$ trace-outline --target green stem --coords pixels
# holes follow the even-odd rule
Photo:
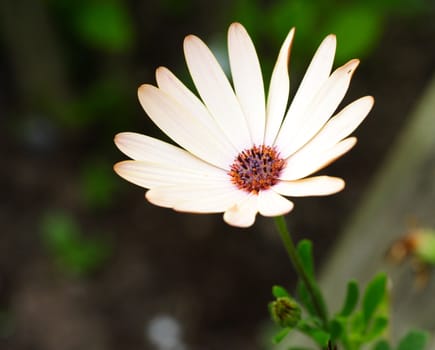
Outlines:
[[[277,228],[279,232],[285,248],[292,264],[298,275],[301,280],[305,285],[313,303],[316,313],[323,322],[325,327],[327,327],[328,321],[327,313],[325,305],[319,291],[312,280],[307,273],[300,259],[296,248],[294,244],[291,236],[288,230],[284,216],[275,217],[275,223]]]

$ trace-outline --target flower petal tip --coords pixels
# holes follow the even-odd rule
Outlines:
[[[159,200],[155,198],[154,191],[150,189],[151,190],[146,191],[145,194],[145,199],[149,201],[151,204],[159,206],[163,206]],[[167,206],[165,207],[169,207],[171,206]]]
[[[119,133],[115,135],[113,139],[114,143],[117,145],[119,141],[122,137],[122,133]]]
[[[348,74],[353,74],[356,69],[358,66],[360,62],[360,60],[358,59],[353,59],[349,61],[341,68],[348,70],[347,71]]]
[[[114,163],[113,169],[115,173],[122,177],[123,177],[122,174],[124,170],[125,165],[126,164],[124,163],[128,161],[122,161],[115,164]]]
[[[241,30],[246,31],[245,27],[240,23],[238,22],[234,22],[230,25],[229,30],[229,31],[236,30]]]
[[[113,141],[117,148],[121,150],[121,148],[124,142],[125,138],[128,134],[127,132],[122,132],[115,135]]]
[[[255,216],[253,220],[251,220],[241,221],[236,219],[229,214],[227,214],[228,212],[228,211],[224,213],[223,218],[226,223],[231,226],[241,228],[248,228],[250,227],[254,224],[255,220]]]
[[[188,34],[184,39],[183,44],[185,50],[187,49],[185,48],[195,42],[201,41],[201,39],[195,35],[193,34]]]
[[[326,36],[322,42],[319,48],[320,50],[320,47],[329,49],[330,51],[335,52],[337,44],[337,39],[335,34],[330,34]]]
[[[337,185],[336,186],[336,191],[335,193],[341,192],[346,186],[346,181],[345,183],[344,179],[340,178],[336,178]],[[331,194],[333,194],[332,192]]]
[[[324,39],[330,41],[331,43],[333,43],[331,42],[336,43],[336,41],[337,39],[335,34],[331,33],[332,34],[326,35],[328,36]]]
[[[287,35],[285,42],[288,46],[288,55],[291,53],[289,52],[292,45],[294,36],[295,34],[296,29],[294,26],[289,32]]]
[[[242,203],[236,204],[231,207],[224,212],[223,218],[226,223],[232,226],[241,228],[245,228],[249,227],[253,225],[255,221],[257,213],[257,208],[256,199],[251,198]]]
[[[260,214],[267,217],[273,217],[286,214],[290,212],[294,207],[294,203],[282,196],[278,193],[272,190],[266,191],[261,191],[259,195],[259,200],[258,209]]]
[[[369,102],[371,105],[372,108],[375,102],[375,98],[373,96],[369,95],[364,97],[369,101]]]
[[[137,91],[139,97],[144,94],[148,91],[150,86],[152,85],[149,84],[143,84],[139,86],[138,91],[138,93]]]
[[[169,70],[167,70],[169,69],[163,66],[160,66],[156,68],[155,72],[156,80],[158,81],[160,76],[161,77],[167,75]]]

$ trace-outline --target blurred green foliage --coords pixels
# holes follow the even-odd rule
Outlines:
[[[336,34],[340,44],[338,45],[336,58],[338,62],[343,62],[355,57],[363,57],[369,54],[376,45],[381,36],[384,23],[384,17],[381,11],[375,8],[365,5],[358,4],[351,6],[345,6],[337,8],[334,16],[330,18],[330,22],[325,25],[331,32]]]
[[[82,196],[88,207],[96,209],[109,207],[112,202],[114,196],[114,192],[119,182],[112,169],[112,165],[108,162],[102,160],[94,159],[83,165],[81,179]]]
[[[85,128],[97,123],[104,121],[106,125],[114,126],[126,121],[129,114],[125,112],[125,107],[129,101],[124,82],[120,81],[118,77],[110,76],[108,77],[104,76],[100,78],[97,78],[82,91],[80,95],[73,99],[72,103],[62,107],[63,122],[66,126],[76,128]]]
[[[427,333],[423,331],[417,330],[411,330],[401,338],[397,347],[392,347],[386,340],[382,340],[375,344],[372,350],[394,350],[392,349],[401,350],[422,350],[426,349],[426,347],[429,337]]]
[[[397,350],[421,350],[425,349],[427,341],[428,341],[429,337],[427,333],[422,331],[417,330],[413,330],[409,332],[400,340],[400,341],[398,345]]]
[[[79,129],[83,130],[104,122],[105,130],[112,129],[125,124],[132,117],[130,102],[135,93],[130,90],[130,78],[127,73],[131,62],[121,65],[122,57],[130,55],[135,46],[136,32],[133,19],[127,2],[119,0],[50,0],[49,4],[58,23],[59,33],[67,43],[64,47],[69,78],[68,82],[72,91],[67,100],[59,101],[51,100],[51,111],[57,116],[56,121],[65,129]]]
[[[188,15],[190,10],[191,10],[193,5],[193,1],[191,0],[182,0],[184,1],[176,0],[160,0],[160,2],[165,11],[169,12],[171,14],[179,16],[184,16]]]
[[[135,33],[132,20],[125,3],[120,0],[77,0],[73,1],[65,0],[54,0],[51,5],[60,10],[72,32],[86,44],[95,48],[111,52],[124,52],[132,47],[135,37]]]
[[[306,56],[311,55],[320,42],[322,38],[331,33],[337,34],[338,44],[336,59],[337,64],[341,64],[352,58],[359,57],[365,57],[370,54],[379,42],[386,23],[390,15],[407,16],[413,16],[423,12],[426,5],[423,0],[382,0],[350,1],[338,0],[334,1],[324,0],[279,0],[266,5],[260,0],[236,0],[234,4],[234,12],[231,19],[244,23],[254,38],[273,41],[274,45],[279,45],[291,27],[296,27],[296,35],[295,39],[298,49],[296,55],[302,54]]]
[[[81,276],[87,275],[99,269],[107,260],[111,252],[111,247],[106,236],[96,236],[86,237],[82,232],[72,216],[64,212],[51,212],[46,215],[42,222],[41,228],[42,234],[42,240],[48,251],[53,257],[60,268],[67,273],[74,275]]]
[[[131,110],[133,105],[132,97],[135,94],[130,92],[130,96],[128,96],[128,91],[125,87],[125,82],[120,81],[113,77],[101,77],[94,80],[78,94],[65,103],[52,102],[51,112],[55,115],[54,121],[57,127],[67,131],[70,130],[83,131],[99,125],[100,135],[116,128],[120,130],[131,122],[132,116]]]
[[[117,51],[122,51],[129,48],[133,41],[133,35],[132,24],[125,8],[121,2],[115,0],[93,1],[85,1],[86,6],[82,7],[79,15],[75,18],[75,22],[78,34],[85,40],[91,44],[103,49]]]

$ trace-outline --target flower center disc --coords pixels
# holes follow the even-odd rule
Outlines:
[[[250,149],[247,149],[238,154],[230,168],[229,174],[231,177],[231,181],[240,189],[249,192],[257,193],[261,190],[265,190],[276,184],[278,182],[279,176],[285,164],[285,160],[279,157],[279,154],[275,148],[268,146],[262,145],[260,146],[255,146]]]

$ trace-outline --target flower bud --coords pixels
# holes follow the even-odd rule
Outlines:
[[[415,241],[415,255],[423,262],[429,264],[435,264],[435,231],[430,229],[422,229],[416,234]]]
[[[275,323],[282,327],[289,327],[293,328],[297,325],[301,318],[301,310],[299,306],[296,301],[291,298],[287,297],[279,297],[274,301],[269,304],[271,315]]]

